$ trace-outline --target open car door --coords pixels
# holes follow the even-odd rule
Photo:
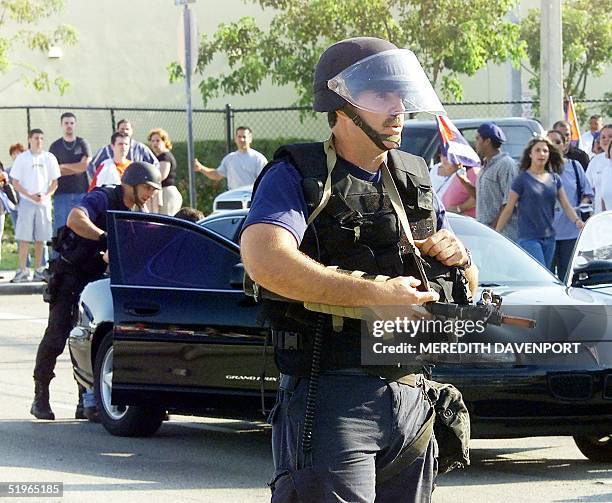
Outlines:
[[[249,379],[248,376],[260,376],[263,365],[262,352],[266,331],[256,323],[259,308],[242,290],[243,269],[237,244],[197,224],[167,216],[134,212],[110,212],[108,229],[111,281],[114,311],[113,403],[132,405],[142,403],[163,405],[165,396],[174,393],[197,394],[202,392],[221,393],[229,388],[252,389],[254,394],[259,392],[259,379]],[[270,375],[275,375],[275,367],[269,363]],[[270,381],[269,388],[274,389],[275,383]],[[232,376],[247,376],[245,380]]]

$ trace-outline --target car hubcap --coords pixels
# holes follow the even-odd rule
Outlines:
[[[116,406],[111,403],[112,389],[113,365],[113,347],[111,346],[107,351],[102,364],[101,375],[100,392],[104,408],[107,414],[114,420],[119,420],[123,418],[127,412],[128,408],[127,406]]]

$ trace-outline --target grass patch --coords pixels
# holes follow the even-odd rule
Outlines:
[[[9,238],[5,235],[2,240],[1,249],[2,247],[0,265],[0,270],[16,270],[18,267],[18,262],[17,243],[13,240]]]

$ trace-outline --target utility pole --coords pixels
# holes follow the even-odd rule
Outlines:
[[[550,128],[554,122],[564,118],[563,109],[563,88],[562,25],[561,0],[541,0],[540,55],[540,113],[541,121],[545,129]]]
[[[183,5],[182,19],[182,23],[179,22],[179,58],[185,75],[186,93],[187,133],[188,178],[189,184],[189,205],[195,209],[196,205],[195,184],[193,166],[194,159],[193,134],[191,79],[197,60],[197,29],[196,20],[189,8],[189,3],[195,3],[195,0],[175,0],[175,5]]]

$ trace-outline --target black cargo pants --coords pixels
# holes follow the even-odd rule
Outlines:
[[[377,473],[392,463],[412,440],[430,413],[431,407],[420,387],[413,387],[367,375],[328,374],[320,375],[314,420],[311,467],[298,466],[297,459],[302,457],[300,445],[309,379],[282,377],[277,402],[270,414],[269,421],[272,425],[272,445],[275,470],[271,483],[272,503],[430,503],[437,472],[437,444],[433,435],[425,452],[393,478],[377,483]]]
[[[38,348],[33,376],[35,380],[48,384],[55,375],[54,370],[58,356],[63,353],[69,335],[76,322],[79,296],[88,282],[98,279],[81,273],[75,268],[61,262],[61,257],[52,261],[50,265],[50,276],[47,288],[49,299],[49,312],[48,325]]]

